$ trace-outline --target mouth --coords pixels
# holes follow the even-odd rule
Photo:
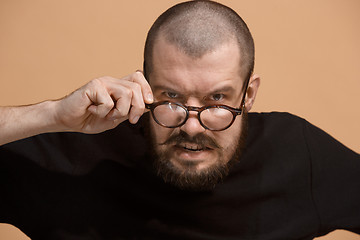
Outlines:
[[[214,149],[202,144],[191,143],[187,142],[181,142],[173,145],[172,150],[169,149],[171,155],[170,160],[173,164],[181,169],[186,168],[190,166],[194,167],[197,169],[201,169],[216,161],[218,152]]]
[[[176,147],[187,151],[194,152],[198,152],[206,150],[212,150],[209,147],[203,146],[197,144],[187,143],[183,143],[176,145]]]

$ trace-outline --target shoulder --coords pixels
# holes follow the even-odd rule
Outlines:
[[[304,119],[296,115],[286,112],[250,112],[252,113],[248,113],[249,121],[254,122],[261,123],[259,122],[268,123],[272,123],[272,124],[288,122],[289,123],[302,122],[306,121]]]
[[[248,113],[248,132],[247,147],[250,149],[262,147],[260,148],[272,149],[272,151],[276,149],[282,149],[286,145],[288,149],[293,148],[296,146],[300,147],[304,147],[305,142],[304,133],[304,127],[307,122],[302,118],[292,114],[284,112],[271,112],[269,113]]]
[[[288,159],[292,156],[298,158],[306,157],[307,153],[307,146],[306,137],[304,131],[304,127],[307,123],[305,119],[292,114],[284,112],[273,112],[269,113],[248,113],[248,134],[246,148],[246,153],[253,158],[268,158],[271,156],[276,156],[273,160]]]
[[[298,116],[285,112],[272,112],[268,113],[249,113],[248,116],[249,135],[248,140],[249,145],[257,143],[261,144],[266,143],[271,146],[275,146],[280,147],[281,145],[283,150],[285,145],[290,149],[301,147],[308,150],[313,156],[316,152],[323,155],[323,152],[332,152],[336,150],[343,152],[348,152],[348,148],[342,144],[333,137],[319,127],[315,126],[304,119]]]
[[[278,133],[273,137],[277,136],[282,133],[287,134],[292,134],[295,132],[303,131],[302,130],[304,126],[307,122],[306,120],[298,116],[285,112],[271,112],[267,113],[248,113],[248,122],[250,134],[252,132],[259,132],[257,133],[263,132],[264,134],[268,133],[269,134],[274,132]]]

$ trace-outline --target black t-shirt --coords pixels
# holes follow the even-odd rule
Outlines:
[[[150,161],[146,143],[140,126],[123,123],[113,130],[94,135],[74,133],[58,133],[44,134],[5,145],[0,148],[0,221],[10,223],[18,227],[32,239],[64,239],[68,240],[107,239],[219,239],[223,240],[311,239],[337,229],[345,229],[360,233],[360,157],[324,132],[302,119],[286,113],[250,113],[249,118],[249,132],[246,149],[237,165],[233,168],[228,177],[211,192],[186,192],[165,184],[145,168],[143,163]]]

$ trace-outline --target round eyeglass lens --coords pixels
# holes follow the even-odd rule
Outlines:
[[[220,130],[229,126],[233,120],[233,116],[232,112],[224,108],[218,107],[210,107],[212,108],[208,108],[201,112],[200,117],[201,120],[204,125],[210,129],[215,130]]]
[[[154,118],[162,125],[168,127],[176,127],[182,123],[185,119],[187,114],[186,110],[182,107],[176,104],[172,103],[166,103],[159,105],[153,110]]]

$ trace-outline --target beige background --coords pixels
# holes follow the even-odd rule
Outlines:
[[[262,76],[262,81],[254,111],[287,111],[301,116],[320,127],[357,152],[360,152],[359,136],[360,130],[360,81],[359,77],[360,73],[360,1],[356,0],[262,0],[224,0],[220,1],[230,6],[240,14],[248,24],[255,38],[256,50],[256,72]],[[0,105],[14,105],[34,103],[47,99],[60,98],[94,78],[105,75],[120,77],[142,68],[142,51],[147,30],[158,15],[170,6],[180,1],[158,0],[154,1],[142,0],[125,1],[115,0],[0,0]],[[18,230],[6,224],[0,224],[0,239],[29,239]],[[360,239],[360,237],[344,231],[337,231],[321,239]]]

